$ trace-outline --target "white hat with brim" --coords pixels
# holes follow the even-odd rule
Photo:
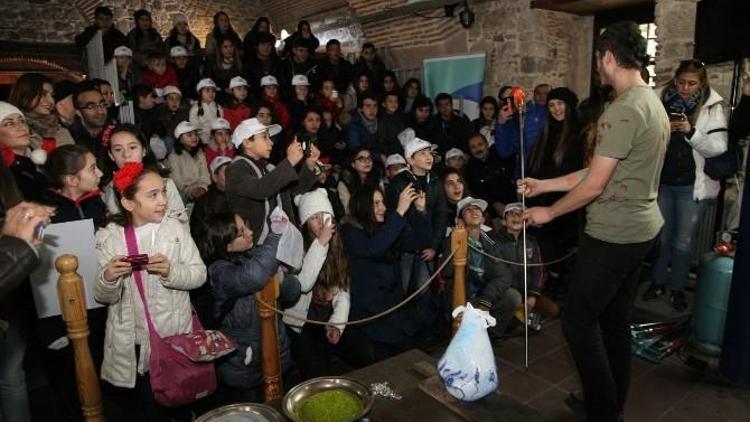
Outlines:
[[[213,159],[209,165],[209,167],[211,174],[216,174],[217,171],[223,166],[232,162],[232,159],[228,157],[224,156],[218,156]]]
[[[466,197],[459,201],[457,205],[457,215],[460,216],[463,210],[468,207],[473,206],[480,208],[483,213],[487,209],[488,203],[482,199],[478,199],[471,197]]]
[[[466,161],[466,154],[461,150],[457,148],[453,148],[446,152],[445,156],[445,160],[447,161],[453,158],[462,158]]]
[[[504,215],[509,212],[518,210],[519,211],[523,211],[524,209],[523,204],[520,202],[513,202],[515,203],[510,203],[506,205],[503,211],[503,215]]]
[[[204,78],[199,81],[196,87],[196,91],[199,93],[201,89],[206,88],[210,88],[217,89],[217,86],[213,80],[209,78]]]
[[[170,57],[174,58],[179,57],[186,57],[188,56],[188,52],[186,48],[181,46],[175,46],[170,49]]]
[[[406,145],[404,149],[405,155],[404,153],[405,158],[412,158],[414,154],[425,149],[433,150],[433,144],[419,138],[415,137],[409,141]]]
[[[175,127],[174,136],[175,140],[179,140],[180,136],[186,133],[197,131],[198,129],[194,126],[188,121],[183,121],[178,124],[176,128]]]
[[[243,78],[239,76],[235,76],[230,80],[229,87],[230,90],[234,88],[240,87],[245,86],[243,87],[248,87],[249,85],[247,81]]]
[[[216,118],[211,124],[211,129],[212,131],[221,130],[230,130],[230,125],[229,121],[223,118]]]
[[[267,75],[262,78],[260,84],[262,87],[275,85],[278,86],[278,80],[272,75]]]
[[[0,101],[0,122],[6,118],[14,114],[18,114],[25,119],[24,114],[15,106],[7,102]]]
[[[232,142],[236,149],[240,147],[245,139],[249,139],[256,134],[268,131],[269,135],[273,136],[281,132],[282,129],[280,125],[276,124],[266,126],[259,122],[257,118],[252,118],[245,120],[237,126],[232,135]]]
[[[125,46],[118,46],[114,51],[113,57],[124,56],[130,57],[134,56],[132,51],[129,47]]]
[[[386,168],[392,165],[406,165],[407,163],[403,156],[399,154],[392,154],[387,157],[386,162]]]
[[[169,95],[176,94],[182,97],[182,94],[179,88],[175,86],[172,85],[168,85],[163,88],[162,92],[162,96],[165,98]]]
[[[306,75],[297,74],[299,75],[295,75],[292,79],[292,85],[295,86],[309,86],[310,84],[309,80]]]

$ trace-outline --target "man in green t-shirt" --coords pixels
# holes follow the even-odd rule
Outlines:
[[[585,233],[579,245],[575,275],[572,279],[563,316],[563,329],[582,382],[588,421],[617,421],[621,419],[629,384],[631,352],[629,334],[630,312],[642,262],[660,232],[663,222],[657,203],[659,180],[670,131],[668,116],[658,98],[643,80],[640,71],[648,61],[645,42],[636,24],[623,23],[610,26],[599,37],[596,50],[597,69],[602,85],[611,85],[617,96],[598,121],[596,143],[589,168],[555,179],[544,180],[526,179],[519,182],[519,190],[529,197],[552,191],[569,191],[566,195],[549,207],[530,208],[524,215],[528,223],[538,225],[546,224],[559,216],[586,206],[587,214]]]

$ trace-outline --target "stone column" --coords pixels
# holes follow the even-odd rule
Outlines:
[[[655,19],[657,39],[657,47],[655,61],[656,82],[657,86],[668,82],[671,78],[674,70],[682,59],[693,58],[695,33],[696,13],[698,0],[656,0],[655,9]]]

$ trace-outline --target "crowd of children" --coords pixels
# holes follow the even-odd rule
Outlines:
[[[287,312],[278,328],[284,377],[307,378],[335,373],[333,355],[358,368],[400,352],[419,336],[448,335],[450,270],[407,306],[378,320],[348,327],[347,321],[370,316],[397,305],[424,283],[450,252],[446,242],[453,227],[462,226],[470,232],[469,298],[501,321],[491,335],[499,339],[513,329],[512,314],[525,301],[534,308],[546,277],[542,266],[531,272],[529,297],[521,297],[523,277],[518,267],[489,259],[476,250],[513,261],[540,262],[545,253],[531,236],[525,252],[518,242],[522,209],[515,201],[513,136],[501,137],[516,118],[497,106],[505,99],[489,97],[482,102],[482,116],[473,123],[453,108],[451,95],[439,94],[434,115],[432,100],[422,95],[419,80],[409,80],[401,90],[394,74],[386,69],[369,43],[354,66],[341,56],[339,41],[329,40],[319,61],[313,57],[317,41],[304,24],[284,50],[289,56],[278,58],[268,21],[260,21],[242,43],[223,12],[217,15],[202,57],[199,41],[189,32],[187,20],[180,16],[165,45],[152,26],[149,12],[136,12],[137,27],[126,37],[115,37],[110,18],[104,51],[118,63],[119,92],[113,94],[109,81],[72,85],[27,75],[14,89],[34,93],[25,104],[11,92],[11,104],[0,102],[0,140],[5,160],[24,196],[57,207],[53,223],[92,218],[96,229],[99,273],[93,282],[96,302],[106,305],[106,316],[89,312],[93,356],[108,395],[127,400],[123,406],[146,420],[184,419],[190,409],[168,409],[155,401],[149,379],[149,319],[161,337],[191,332],[193,308],[206,328],[218,328],[238,344],[235,352],[215,362],[221,402],[260,400],[260,316],[254,297],[276,273],[280,282],[279,306]],[[61,401],[75,397],[70,350],[59,318],[38,331],[43,346],[56,356],[47,372]],[[119,122],[114,97],[121,95],[135,103],[135,124]],[[80,419],[78,405],[67,401],[65,419]],[[130,243],[149,258],[144,262],[131,261]],[[30,159],[39,148],[48,152],[45,165]],[[72,118],[64,118],[68,100],[76,107]],[[554,91],[534,105],[544,110]],[[111,17],[111,10],[98,8],[97,17]],[[0,397],[1,410],[28,404],[9,405]],[[41,107],[55,117],[42,119]],[[143,278],[143,291],[139,291],[135,278]],[[42,129],[36,122],[55,120]],[[328,325],[308,324],[304,320],[321,321]]]

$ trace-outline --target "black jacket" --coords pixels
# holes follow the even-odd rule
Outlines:
[[[317,66],[315,86],[319,88],[324,80],[330,80],[334,81],[336,89],[342,96],[346,91],[353,78],[354,73],[352,65],[344,58],[342,56],[336,64],[331,63],[329,59],[325,56]]]
[[[439,178],[430,171],[425,178],[419,178],[410,171],[403,171],[395,176],[387,188],[386,197],[386,205],[389,210],[394,210],[396,209],[401,191],[410,183],[418,190],[426,192],[426,205],[427,217],[432,227],[432,248],[439,253],[446,233],[448,209],[443,188]],[[406,216],[412,228],[419,220],[418,213],[413,205],[407,213]]]
[[[0,239],[0,301],[4,300],[20,283],[27,279],[30,273],[36,268],[39,263],[39,258],[35,250],[25,240],[10,236],[2,236]]]
[[[101,228],[105,225],[107,216],[107,208],[101,197],[101,193],[97,190],[86,194],[74,201],[64,196],[55,190],[51,189],[46,192],[46,202],[56,207],[56,211],[51,220],[52,224],[87,219],[93,219],[95,229]]]
[[[384,112],[378,116],[378,127],[381,134],[379,151],[387,156],[396,153],[402,153],[403,149],[397,137],[406,127],[406,126],[401,115],[397,113],[392,115]]]
[[[311,58],[302,63],[296,62],[291,56],[283,59],[279,62],[278,71],[279,90],[283,96],[292,96],[293,92],[292,79],[295,75],[305,75],[312,84],[316,70],[315,63]]]
[[[441,155],[444,155],[450,148],[458,148],[465,152],[469,152],[467,144],[468,139],[473,131],[472,124],[465,115],[454,112],[451,120],[443,120],[439,114],[435,116],[435,120],[438,132],[440,136],[436,139],[429,141],[438,144]]]
[[[465,173],[464,175],[470,191],[473,197],[482,199],[486,201],[491,205],[495,202],[506,204],[517,201],[516,191],[512,183],[512,179],[515,162],[513,157],[502,159],[494,148],[490,147],[488,159],[483,161],[472,156],[464,169]],[[494,207],[490,207],[490,212],[494,215]]]
[[[108,31],[103,33],[102,37],[105,63],[109,61],[113,58],[114,50],[120,46],[128,46],[128,39],[124,34],[112,25]],[[87,45],[99,29],[99,27],[95,24],[88,27],[80,34],[75,37],[75,44],[80,50],[85,51]]]
[[[247,58],[243,64],[245,74],[249,85],[249,89],[254,95],[254,96],[259,98],[262,91],[262,88],[260,84],[262,77],[269,75],[274,75],[278,80],[280,68],[280,61],[278,57],[272,56],[267,60],[261,61],[255,56]]]

